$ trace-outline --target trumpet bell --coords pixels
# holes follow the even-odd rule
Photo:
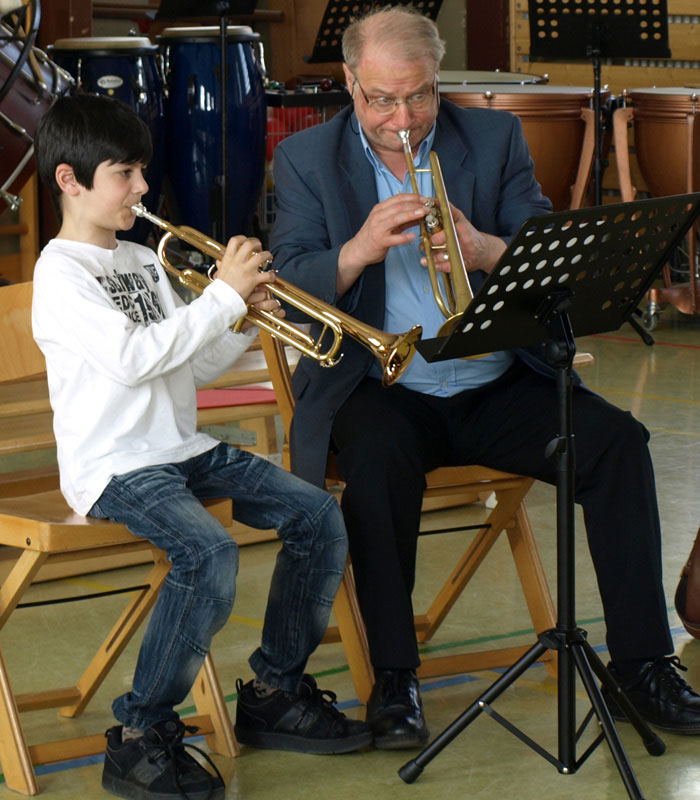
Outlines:
[[[393,385],[404,372],[416,352],[415,344],[422,336],[422,326],[416,324],[409,331],[392,337],[392,341],[382,347],[381,353],[375,353],[376,357],[380,359],[383,365],[382,386],[387,387]]]

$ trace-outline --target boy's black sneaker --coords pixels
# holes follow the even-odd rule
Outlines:
[[[314,754],[339,754],[357,750],[369,745],[372,740],[372,733],[366,723],[349,719],[336,708],[336,695],[332,692],[320,690],[311,675],[304,675],[296,693],[278,690],[261,697],[255,690],[252,680],[245,684],[239,678],[236,684],[238,695],[235,730],[236,737],[241,744],[262,748],[286,750]]]
[[[107,743],[102,780],[102,788],[116,795],[131,800],[172,800],[179,797],[188,800],[221,800],[224,796],[224,783],[218,770],[206,753],[191,745],[185,745],[182,740],[185,732],[194,733],[197,729],[177,721],[167,720],[155,724],[146,729],[141,737],[122,741],[122,725],[113,727],[106,732]],[[201,754],[213,768],[216,774],[212,774],[188,753],[185,748],[191,749]]]

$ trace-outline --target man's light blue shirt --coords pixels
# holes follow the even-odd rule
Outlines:
[[[423,254],[420,248],[420,228],[414,226],[415,240],[405,245],[390,248],[385,259],[386,300],[384,330],[391,333],[403,333],[419,322],[423,328],[423,338],[434,338],[445,320],[434,299],[428,270],[419,263]],[[513,361],[513,356],[509,352],[502,351],[477,359],[453,359],[428,364],[418,352],[398,381],[406,388],[428,394],[447,397],[467,389],[475,388],[493,380],[503,374]],[[398,193],[413,193],[408,172],[402,184],[372,150],[361,128],[360,135],[365,153],[373,167],[379,203]],[[429,168],[429,155],[435,135],[435,124],[429,134],[420,144],[414,163],[417,169]],[[425,198],[435,195],[430,171],[416,173],[419,191]],[[381,378],[381,368],[375,360],[370,372],[371,377]]]

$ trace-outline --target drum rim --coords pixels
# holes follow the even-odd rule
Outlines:
[[[439,83],[459,85],[470,85],[474,83],[481,85],[487,84],[500,85],[530,85],[547,84],[549,80],[547,75],[542,76],[531,73],[526,73],[509,71],[489,70],[445,70],[438,73],[438,79]],[[489,81],[470,81],[468,80],[456,81],[449,79],[443,79],[440,75],[453,74],[461,74],[465,75],[472,74],[491,75],[495,77],[499,75],[519,76],[525,79],[521,80]],[[524,78],[533,78],[537,80],[527,80]]]
[[[631,89],[625,89],[623,93],[630,97],[634,94],[641,95],[645,94],[657,96],[680,97],[686,98],[696,96],[700,101],[700,87],[673,86],[665,87],[647,87]]]
[[[455,94],[483,94],[489,91],[493,96],[512,94],[524,95],[529,94],[543,96],[547,95],[554,96],[594,96],[594,87],[561,85],[555,84],[457,84],[447,83],[439,85],[439,92],[447,94],[451,92]],[[601,89],[601,94],[610,93],[605,89]]]
[[[156,37],[156,41],[165,41],[210,42],[217,39],[220,35],[220,29],[216,26],[185,26],[181,27],[164,28]],[[236,26],[228,25],[227,30],[227,40],[236,41],[256,41],[261,39],[260,34],[254,31],[248,26]]]
[[[153,52],[158,51],[158,46],[154,44],[146,37],[132,37],[105,36],[101,37],[66,37],[58,39],[46,49],[63,52],[92,52],[119,51],[123,50]]]

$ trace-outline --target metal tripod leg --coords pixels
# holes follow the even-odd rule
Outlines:
[[[648,752],[656,756],[663,754],[665,746],[662,740],[655,734],[620,690],[617,684],[586,640],[586,632],[579,628],[569,631],[556,628],[542,634],[537,642],[431,743],[416,757],[400,768],[399,775],[405,782],[411,783],[422,773],[425,766],[478,716],[484,711],[565,774],[573,774],[603,738],[607,741],[624,785],[631,800],[645,800],[621,742],[612,717],[595,679],[596,675],[623,709],[642,739]],[[559,729],[559,758],[555,757],[494,711],[489,705],[549,649],[557,650],[559,655],[559,686],[558,697]],[[602,733],[580,759],[576,760],[575,699],[574,686],[575,670],[579,674],[602,729]]]
[[[486,706],[503,693],[511,684],[546,652],[549,647],[541,642],[537,642],[473,703],[415,758],[406,763],[399,771],[400,776],[406,783],[411,783],[422,773],[425,766],[436,756],[460,733],[477,717],[485,710]]]

